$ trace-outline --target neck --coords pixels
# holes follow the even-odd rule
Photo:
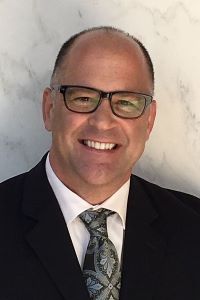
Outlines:
[[[121,174],[117,176],[111,172],[110,178],[105,171],[98,173],[98,167],[96,172],[89,178],[86,176],[81,176],[83,172],[78,172],[71,167],[66,164],[66,161],[58,160],[57,157],[53,151],[50,151],[49,159],[51,167],[55,174],[62,183],[68,188],[75,193],[80,197],[89,203],[93,205],[101,204],[110,197],[122,187],[125,182],[129,179],[131,174],[131,169],[122,178]],[[103,177],[101,176],[103,173]]]
[[[56,168],[56,166],[50,159],[50,164],[53,171],[60,181],[68,188],[73,192],[83,199],[89,203],[93,205],[101,204],[102,203],[109,198],[116,192],[117,192],[129,178],[127,178],[123,181],[120,180],[119,183],[116,179],[114,182],[110,182],[112,183],[107,182],[104,184],[92,184],[83,180],[82,179],[81,181],[79,177],[76,177],[76,181],[72,180],[72,177],[69,171],[62,172]]]
[[[109,184],[103,185],[92,185],[80,182],[77,181],[76,186],[70,185],[69,181],[65,181],[58,177],[64,185],[68,188],[73,192],[86,201],[92,205],[96,205],[101,204],[109,198],[116,192],[117,192],[125,182],[119,186],[115,185],[117,186],[108,187]]]

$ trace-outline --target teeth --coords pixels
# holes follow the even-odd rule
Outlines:
[[[98,150],[110,150],[114,148],[116,144],[110,143],[104,143],[87,140],[84,140],[83,143],[89,147],[94,148]]]

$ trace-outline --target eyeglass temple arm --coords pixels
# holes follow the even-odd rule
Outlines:
[[[60,91],[60,87],[62,86],[58,85],[50,85],[51,90]]]

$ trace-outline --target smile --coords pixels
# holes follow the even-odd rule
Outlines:
[[[99,150],[111,150],[116,147],[116,144],[112,143],[107,143],[94,141],[88,140],[83,140],[83,144],[91,148],[93,148]]]

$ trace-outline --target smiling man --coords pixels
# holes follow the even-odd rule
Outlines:
[[[135,164],[142,154],[153,127],[156,111],[156,103],[153,99],[154,83],[154,73],[152,63],[147,51],[140,41],[120,30],[108,26],[81,31],[64,43],[57,57],[50,84],[44,91],[43,100],[43,115],[45,127],[52,135],[52,144],[49,151],[38,165],[28,172],[2,183],[0,187],[0,236],[2,243],[0,250],[0,298],[8,300],[44,300],[90,300],[144,300],[153,299],[158,300],[199,299],[200,295],[200,239],[199,200],[193,196],[159,187],[131,174]]]

